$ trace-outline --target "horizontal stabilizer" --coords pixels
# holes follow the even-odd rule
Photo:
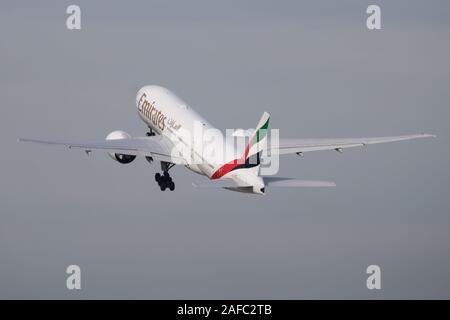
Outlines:
[[[337,185],[331,181],[309,180],[302,180],[293,178],[273,177],[264,177],[264,182],[267,187],[333,187]],[[219,180],[212,180],[201,182],[193,182],[192,185],[197,188],[240,188],[253,187],[249,185],[238,185],[231,179],[221,179]]]
[[[269,187],[333,187],[337,185],[334,182],[330,181],[306,180],[301,180],[293,178],[271,177],[264,177],[264,183]]]

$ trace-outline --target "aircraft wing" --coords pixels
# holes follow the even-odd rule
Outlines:
[[[286,154],[292,154],[296,153],[301,154],[305,152],[325,150],[335,150],[341,152],[344,148],[357,147],[362,147],[368,145],[415,139],[420,138],[435,137],[435,135],[429,134],[413,134],[411,135],[365,138],[357,138],[313,139],[280,139],[279,144],[277,145],[270,146],[268,152],[273,155],[277,154],[281,155]]]
[[[149,156],[156,160],[169,162],[177,164],[186,164],[186,162],[181,156],[172,155],[172,146],[169,140],[161,136],[153,136],[149,137],[136,137],[123,139],[109,140],[56,140],[42,140],[36,139],[20,138],[18,141],[42,144],[53,146],[59,146],[66,147],[70,149],[80,149],[89,152],[95,150],[99,150],[114,153],[133,155],[138,155]]]

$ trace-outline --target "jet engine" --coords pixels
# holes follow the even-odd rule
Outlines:
[[[131,163],[136,157],[135,155],[122,154],[114,153],[108,153],[109,156],[114,160],[120,163],[125,164]],[[107,135],[106,140],[110,140],[127,139],[132,137],[127,133],[123,131],[117,130],[118,131],[114,131]]]

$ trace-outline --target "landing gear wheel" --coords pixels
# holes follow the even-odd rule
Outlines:
[[[155,180],[158,184],[161,190],[161,191],[165,191],[168,187],[172,192],[175,188],[175,185],[168,171],[176,164],[161,161],[161,167],[162,173],[156,173],[155,176]]]

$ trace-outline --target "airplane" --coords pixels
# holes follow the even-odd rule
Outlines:
[[[239,147],[221,140],[212,144],[230,147],[232,151],[218,156],[220,152],[205,153],[202,149],[205,143],[196,141],[188,141],[188,136],[199,127],[204,130],[218,130],[196,112],[185,102],[168,89],[157,85],[143,86],[137,93],[136,98],[137,112],[148,128],[147,136],[133,137],[124,131],[116,130],[107,135],[106,139],[81,141],[75,140],[47,140],[20,138],[19,141],[66,147],[84,150],[88,155],[94,150],[106,151],[111,158],[122,164],[128,164],[135,160],[136,156],[142,156],[150,162],[159,161],[162,173],[157,172],[154,177],[161,190],[175,190],[175,184],[168,171],[175,165],[182,165],[193,171],[210,179],[202,183],[193,183],[193,187],[222,188],[228,190],[263,195],[268,187],[332,187],[337,185],[330,181],[314,181],[272,176],[261,176],[261,161],[264,156],[277,156],[291,154],[302,156],[307,152],[326,150],[334,150],[340,152],[347,148],[436,136],[431,134],[416,134],[396,136],[366,138],[320,139],[281,139],[267,147],[267,137],[270,115],[264,112],[254,131],[236,133],[236,138],[246,142]]]

